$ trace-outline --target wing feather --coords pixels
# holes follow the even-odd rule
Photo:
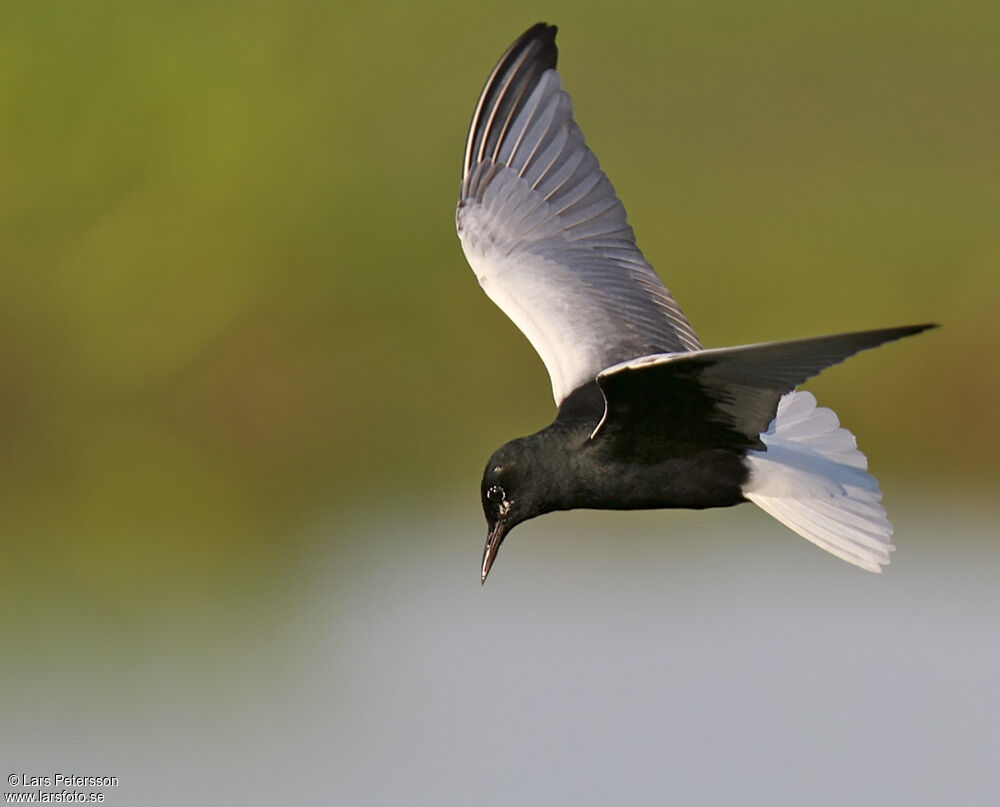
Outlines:
[[[457,224],[463,249],[484,290],[526,335],[548,368],[557,405],[574,389],[592,381],[602,369],[637,356],[700,349],[699,339],[669,291],[640,253],[622,204],[574,120],[572,103],[556,71],[555,27],[539,24],[530,29],[507,50],[487,81],[474,114],[466,148]]]
[[[672,354],[646,356],[609,367],[599,374],[597,381],[605,397],[605,416],[594,431],[594,437],[610,423],[615,429],[627,431],[641,423],[661,421],[675,434],[694,435],[696,442],[708,446],[763,450],[761,437],[775,416],[781,397],[821,371],[861,351],[935,327],[930,323],[793,340]],[[800,424],[801,434],[793,430],[797,415],[793,410],[787,428],[799,439],[808,438],[810,429],[830,426],[810,411],[811,421]]]

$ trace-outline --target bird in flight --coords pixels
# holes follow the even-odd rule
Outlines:
[[[520,522],[558,509],[720,508],[750,501],[810,541],[843,560],[876,573],[890,560],[892,527],[886,517],[877,480],[867,472],[867,459],[832,410],[818,407],[812,394],[795,388],[824,369],[860,351],[934,327],[926,324],[706,350],[676,301],[639,250],[623,206],[574,119],[572,104],[557,71],[556,27],[539,22],[517,39],[501,58],[487,80],[474,113],[467,141],[456,221],[463,250],[484,291],[529,339],[548,371],[558,412],[553,423],[535,434],[509,441],[490,457],[480,487],[488,531],[480,574],[484,583],[506,534]]]

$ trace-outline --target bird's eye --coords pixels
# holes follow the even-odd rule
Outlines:
[[[506,497],[503,488],[498,485],[492,485],[487,492],[487,499],[493,502],[500,502]]]

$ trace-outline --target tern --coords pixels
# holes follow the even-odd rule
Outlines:
[[[488,461],[481,484],[481,500],[488,527],[480,576],[484,584],[506,535],[521,522],[549,512],[579,508],[605,509],[712,508],[752,502],[800,535],[839,558],[874,573],[890,562],[892,527],[881,504],[881,492],[852,433],[841,427],[836,414],[796,387],[828,367],[862,351],[936,326],[924,324],[706,350],[670,292],[639,250],[623,206],[574,119],[572,103],[557,72],[556,27],[541,22],[525,32],[505,52],[489,76],[474,112],[467,141],[456,221],[463,250],[484,291],[526,336],[547,368],[558,413],[552,425],[503,445]]]

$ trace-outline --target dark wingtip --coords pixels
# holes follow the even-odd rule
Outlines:
[[[555,39],[558,27],[541,22],[527,29],[505,52],[492,71],[483,89],[471,123],[463,167],[463,178],[467,178],[474,162],[488,151],[491,155],[506,131],[506,124],[513,119],[528,93],[547,69],[555,69],[559,57]]]
[[[898,330],[903,331],[902,336],[906,336],[915,335],[923,332],[941,327],[940,323],[922,323],[916,325],[908,326],[904,326]]]
[[[512,64],[527,48],[534,48],[536,53],[531,57],[533,62],[543,65],[543,68],[556,68],[558,52],[555,40],[558,29],[556,25],[550,25],[544,22],[539,22],[529,28],[511,44],[500,59],[493,73],[502,72],[504,65]]]
[[[862,350],[921,333],[941,326],[937,323],[921,323],[912,325],[900,326],[857,332],[853,335],[861,337],[868,336],[873,338],[873,342],[858,349]],[[851,336],[852,334],[844,334],[844,336]]]
[[[558,49],[555,41],[558,30],[557,26],[548,24],[540,21],[528,29],[510,46],[505,57],[515,54],[519,54],[523,49],[533,43],[537,43],[539,49],[537,54],[534,58],[537,62],[549,68],[556,68],[558,56]]]
[[[519,38],[518,42],[534,39],[545,40],[554,43],[558,28],[556,25],[550,25],[545,22],[539,22],[532,26]]]

